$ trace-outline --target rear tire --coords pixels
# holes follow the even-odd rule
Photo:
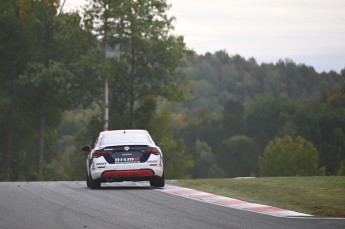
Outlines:
[[[162,177],[156,176],[152,177],[150,181],[150,185],[154,187],[163,187],[165,186],[165,182],[164,173]]]
[[[86,174],[86,184],[89,189],[90,187],[89,178],[88,173],[87,171]]]
[[[88,177],[88,182],[89,186],[87,187],[90,187],[92,189],[99,189],[101,186],[101,181],[99,180],[93,180],[90,174]]]

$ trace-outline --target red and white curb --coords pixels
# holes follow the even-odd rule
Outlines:
[[[274,207],[260,204],[252,203],[236,199],[204,192],[192,189],[186,188],[170,185],[166,185],[164,189],[160,189],[159,191],[187,198],[209,203],[231,208],[244,210],[277,217],[306,217],[313,216],[306,214],[297,212],[279,208]]]

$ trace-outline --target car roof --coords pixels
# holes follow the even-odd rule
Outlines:
[[[124,134],[128,133],[137,134],[147,134],[149,133],[145,130],[139,129],[128,129],[124,130],[111,130],[100,132],[100,134],[98,135],[102,136],[116,134]]]

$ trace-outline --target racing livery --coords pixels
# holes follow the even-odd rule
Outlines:
[[[96,141],[93,150],[88,144],[81,149],[89,153],[86,162],[86,182],[88,187],[92,189],[96,189],[101,187],[101,183],[106,182],[139,181],[150,181],[150,185],[154,187],[164,187],[165,183],[163,167],[163,156],[161,149],[163,145],[160,143],[155,143],[149,134],[146,130],[131,130],[118,130],[104,131],[100,133]]]

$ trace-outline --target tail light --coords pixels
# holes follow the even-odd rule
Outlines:
[[[159,155],[161,151],[157,148],[151,148],[153,149],[148,149],[144,151],[146,154],[150,154]]]
[[[93,158],[97,158],[103,156],[108,155],[112,152],[104,151],[95,151],[93,154]]]

